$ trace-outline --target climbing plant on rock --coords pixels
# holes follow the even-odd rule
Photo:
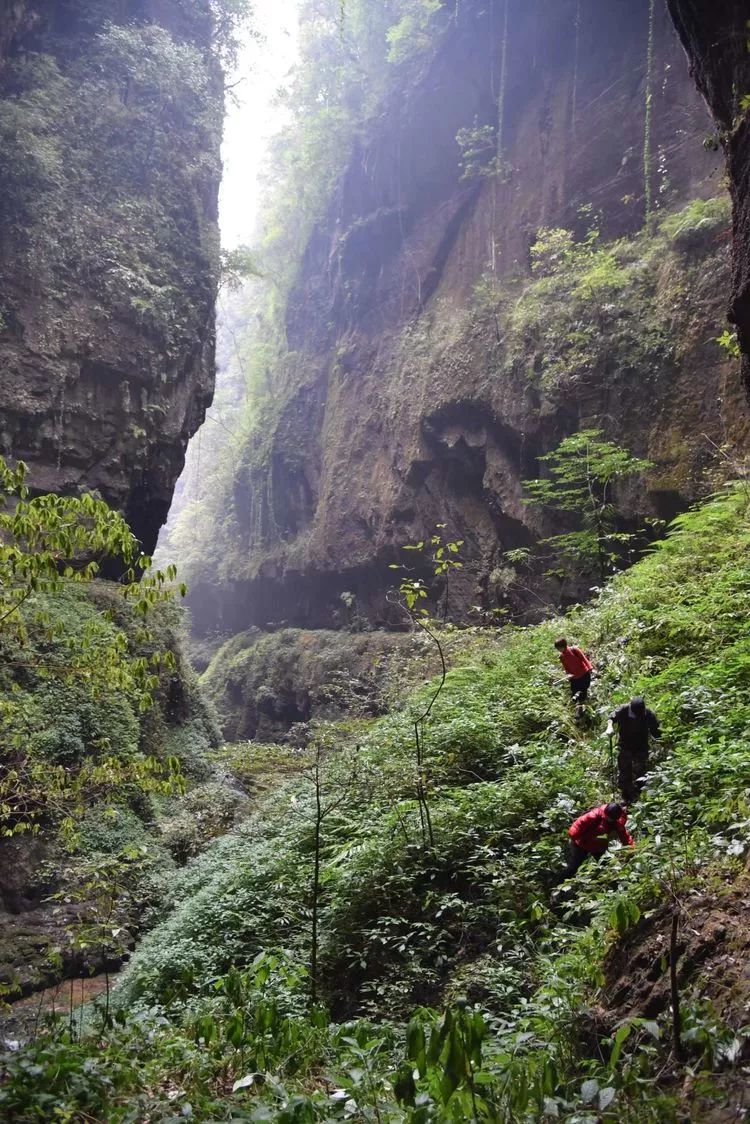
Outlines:
[[[653,197],[651,177],[651,131],[653,111],[653,91],[652,87],[653,73],[655,0],[650,0],[649,6],[646,72],[644,131],[643,162],[644,186],[644,211],[646,222],[650,219],[653,208]]]

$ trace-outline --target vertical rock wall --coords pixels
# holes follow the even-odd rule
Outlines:
[[[214,305],[218,256],[217,205],[223,86],[215,51],[209,0],[184,5],[175,0],[2,0],[0,7],[0,453],[28,462],[32,487],[64,493],[93,488],[124,513],[147,550],[152,549],[182,467],[187,441],[201,422],[212,395],[214,375]]]
[[[734,245],[732,290],[729,311],[730,320],[736,325],[743,356],[743,369],[746,388],[750,395],[750,5],[744,0],[667,0],[669,9],[689,59],[693,78],[713,114],[726,157],[728,177],[734,206]]]
[[[201,631],[285,622],[310,628],[336,626],[343,594],[353,593],[369,621],[388,624],[389,563],[402,559],[401,544],[425,539],[440,522],[465,541],[468,560],[453,601],[459,614],[478,604],[493,609],[504,576],[504,553],[566,528],[524,504],[522,481],[537,472],[537,459],[570,433],[591,425],[658,465],[646,488],[632,487],[622,501],[634,525],[651,515],[669,519],[700,495],[715,446],[746,428],[737,367],[714,342],[723,327],[730,235],[726,208],[720,202],[710,223],[701,218],[706,200],[723,196],[720,157],[702,144],[711,122],[692,82],[665,6],[648,0],[464,0],[422,74],[395,74],[390,94],[361,132],[305,252],[286,307],[286,356],[273,372],[273,400],[235,467],[220,539],[191,576],[194,622]],[[564,227],[583,240],[594,225],[602,245],[621,239],[618,280],[584,308],[586,293],[567,294],[562,273],[545,295],[533,286],[531,249],[541,228]],[[456,135],[471,128],[491,130],[495,143],[480,168],[468,169]],[[684,212],[689,235],[663,226],[666,216]]]

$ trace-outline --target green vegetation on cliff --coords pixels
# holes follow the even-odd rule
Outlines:
[[[160,4],[133,0],[16,0],[4,15],[0,46],[0,407],[3,417],[0,452],[24,456],[35,488],[66,493],[83,481],[121,511],[149,550],[153,547],[183,462],[185,443],[199,425],[212,392],[214,373],[214,310],[220,261],[217,213],[224,90],[222,67],[231,56],[233,33],[248,6],[245,0],[167,0]]]
[[[433,0],[384,0],[376,6],[366,0],[301,0],[299,16],[301,32],[300,61],[284,100],[292,119],[274,142],[268,179],[273,186],[268,195],[264,225],[263,255],[281,289],[276,298],[283,305],[316,222],[323,218],[354,146],[366,137],[373,115],[380,110],[395,81],[406,79],[407,88],[415,85],[455,14],[448,7]]]
[[[617,419],[606,421],[606,432],[620,442],[626,429],[631,447],[654,462],[647,488],[677,504],[702,491],[712,452],[708,440],[687,438],[688,422],[700,405],[684,404],[679,418],[668,401],[676,378],[704,384],[706,365],[719,365],[720,291],[728,276],[729,200],[721,198],[694,201],[633,236],[605,243],[588,208],[581,219],[589,228],[578,240],[571,229],[541,229],[531,248],[532,269],[528,275],[482,276],[464,310],[439,302],[402,330],[384,351],[382,378],[405,414],[416,408],[433,415],[454,402],[456,385],[485,411],[517,411],[524,401],[534,401],[534,416],[566,418],[574,405],[587,417],[592,402],[608,401],[621,411]],[[223,356],[232,388],[216,421],[190,455],[186,491],[191,499],[171,517],[163,556],[177,558],[189,582],[226,583],[255,577],[264,560],[303,558],[311,536],[326,524],[325,498],[309,496],[308,523],[289,525],[289,499],[302,495],[318,449],[300,449],[294,441],[309,440],[310,420],[295,430],[301,402],[314,417],[321,408],[314,386],[315,370],[286,348],[284,328],[251,315],[259,300],[254,282],[253,293],[233,298],[227,312]],[[344,345],[332,356],[331,379],[345,377],[346,349]],[[657,426],[645,397],[663,409]],[[640,519],[648,513],[647,504],[640,498]]]
[[[500,316],[509,364],[536,385],[552,393],[569,392],[573,383],[638,378],[641,388],[670,372],[685,356],[680,351],[691,341],[690,318],[697,315],[701,301],[714,299],[712,291],[726,270],[725,244],[731,221],[730,199],[724,196],[707,200],[697,199],[678,211],[669,213],[639,234],[609,243],[603,242],[595,222],[579,241],[568,229],[542,229],[530,249],[532,278],[519,289],[496,287],[489,277],[477,287],[477,302]],[[591,208],[584,208],[580,221],[591,223]]]
[[[611,581],[592,605],[533,628],[467,632],[465,660],[456,656],[426,732],[426,769],[436,846],[423,847],[416,804],[409,718],[433,689],[427,684],[385,717],[351,726],[320,725],[289,776],[289,750],[281,750],[285,776],[238,831],[219,841],[173,881],[174,912],[145,939],[118,990],[121,1011],[114,1025],[72,1042],[60,1029],[6,1061],[0,1101],[9,1120],[45,1119],[47,1096],[73,1116],[80,1110],[112,1120],[169,1119],[189,1101],[195,1119],[520,1121],[531,1119],[670,1121],[733,1097],[733,1075],[746,1050],[746,987],[728,959],[722,988],[711,978],[715,958],[744,949],[745,928],[712,944],[700,931],[716,915],[746,919],[741,892],[750,823],[747,777],[750,682],[747,487],[742,486],[681,517],[648,557]],[[603,727],[610,706],[641,692],[663,721],[664,740],[631,821],[638,842],[634,855],[613,849],[602,863],[581,869],[557,910],[550,909],[550,888],[561,865],[565,829],[578,812],[611,796],[613,784]],[[552,640],[561,628],[593,654],[598,673],[589,725],[576,725],[557,677]],[[682,1062],[674,1056],[669,1005],[669,931],[673,914],[678,917]],[[317,991],[327,1008],[309,1010],[312,906],[318,913]],[[312,881],[316,852],[321,876]]]
[[[194,332],[195,304],[210,299],[219,252],[203,200],[206,183],[218,178],[219,167],[209,165],[221,127],[222,87],[189,33],[200,34],[200,20],[194,20],[185,39],[156,24],[109,23],[105,6],[89,4],[90,13],[79,15],[89,48],[73,57],[62,40],[49,33],[37,51],[23,52],[5,64],[0,91],[0,171],[4,187],[0,215],[7,240],[27,256],[32,270],[55,286],[59,300],[93,283],[107,308],[157,338],[168,358],[176,359],[186,344],[185,335]],[[10,292],[3,307],[5,327],[12,331],[17,319]]]

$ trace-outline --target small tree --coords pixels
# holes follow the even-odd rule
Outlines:
[[[495,125],[486,125],[480,126],[476,117],[472,126],[459,129],[456,135],[456,141],[460,151],[461,181],[497,177],[500,182],[508,182],[513,169],[497,151],[497,129]]]
[[[327,760],[334,747],[333,737],[325,727],[318,726],[314,731],[309,748],[310,758],[309,763],[302,771],[302,775],[312,786],[314,797],[313,824],[313,866],[311,878],[310,899],[311,904],[310,957],[309,973],[310,983],[310,1005],[313,1009],[318,1001],[318,986],[319,928],[322,882],[322,863],[324,843],[323,831],[325,822],[330,815],[346,804],[351,797],[358,778],[356,763],[346,777],[329,778],[327,770]]]
[[[428,785],[424,759],[422,731],[445,684],[447,672],[444,650],[436,631],[430,627],[430,613],[422,603],[428,596],[428,590],[422,579],[411,577],[405,574],[398,588],[398,603],[414,625],[426,634],[435,645],[440,659],[441,671],[440,681],[424,710],[413,718],[417,776],[416,789],[424,844],[434,846],[434,834],[427,795]],[[444,620],[447,615],[451,573],[463,566],[459,554],[465,540],[448,541],[443,534],[446,524],[438,524],[430,540],[404,546],[404,550],[420,552],[430,549],[432,569],[436,577],[444,579]],[[406,567],[392,564],[391,569],[406,571]]]
[[[539,460],[550,465],[549,478],[523,481],[530,496],[523,502],[577,514],[579,529],[542,539],[540,544],[551,547],[555,555],[572,563],[581,573],[595,568],[602,583],[640,533],[617,531],[617,508],[612,495],[615,480],[647,472],[652,466],[651,462],[632,456],[629,451],[606,439],[600,429],[586,429],[561,441],[556,449]]]

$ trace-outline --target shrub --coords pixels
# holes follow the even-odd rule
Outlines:
[[[731,205],[728,197],[723,195],[705,200],[696,198],[680,211],[665,217],[660,224],[660,229],[668,239],[684,250],[692,250],[706,243],[731,224]]]
[[[101,854],[113,855],[128,849],[137,849],[153,843],[153,837],[147,824],[130,808],[125,805],[114,805],[110,806],[98,806],[89,810],[80,825],[77,842],[77,850],[84,855]]]
[[[176,814],[164,821],[161,826],[161,834],[163,842],[178,863],[183,864],[190,858],[195,856],[210,840],[227,833],[247,812],[249,803],[244,795],[220,781],[201,785],[191,790],[179,804]]]

